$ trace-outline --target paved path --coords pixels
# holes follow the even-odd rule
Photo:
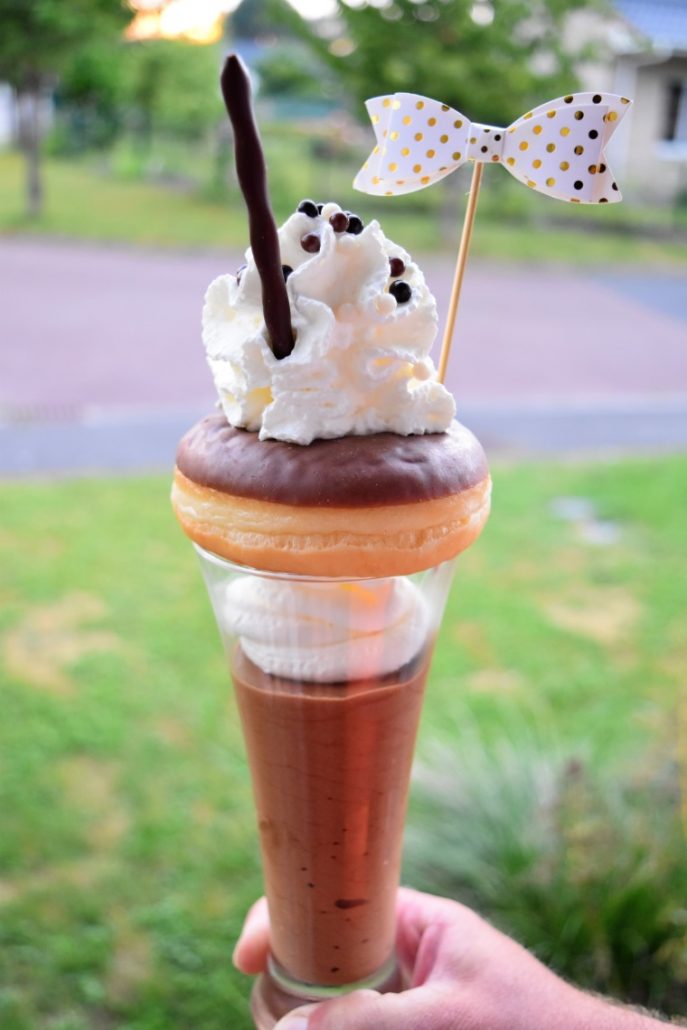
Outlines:
[[[682,401],[668,401],[660,404],[649,403],[609,406],[553,407],[461,406],[461,418],[476,434],[489,454],[516,457],[539,455],[543,457],[568,453],[607,457],[629,451],[649,453],[670,450],[687,450],[687,405]],[[0,478],[37,475],[84,474],[171,471],[176,445],[183,433],[208,410],[206,406],[173,413],[153,413],[143,416],[128,415],[124,418],[89,419],[84,422],[66,422],[48,425],[0,425]]]
[[[5,426],[0,448],[30,447],[20,425],[56,422],[69,429],[83,421],[119,433],[150,421],[171,427],[192,412],[209,409],[215,399],[198,332],[203,292],[213,276],[236,269],[241,255],[166,253],[22,239],[0,239],[0,280],[4,286],[0,316],[0,424]],[[662,427],[648,436],[686,444],[687,352],[687,294],[683,276],[589,272],[473,263],[469,268],[448,380],[462,411],[491,418],[509,436],[500,419],[505,411],[538,422],[533,434],[541,436],[544,413],[580,420],[588,408],[601,418],[608,410],[629,425],[636,405],[647,415],[656,408]],[[448,262],[428,257],[422,263],[441,310],[445,312],[452,272]],[[29,456],[23,463],[0,458],[0,471],[29,471]]]

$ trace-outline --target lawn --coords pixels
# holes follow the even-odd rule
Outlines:
[[[0,731],[0,1025],[6,1030],[248,1028],[248,980],[232,970],[229,956],[245,910],[261,889],[249,781],[225,665],[195,558],[169,512],[167,477],[1,485],[0,680],[2,687]],[[494,514],[481,542],[461,559],[433,668],[419,746],[422,766],[414,797],[406,878],[429,885],[418,844],[441,836],[442,790],[454,791],[463,769],[484,799],[486,782],[501,805],[491,831],[498,870],[481,864],[469,899],[491,905],[488,885],[512,863],[505,850],[518,805],[511,809],[514,770],[529,770],[536,739],[537,761],[559,755],[577,786],[585,762],[608,796],[572,794],[574,845],[566,853],[566,890],[585,882],[585,866],[602,864],[612,885],[598,905],[608,915],[605,942],[618,926],[625,952],[612,958],[652,985],[638,999],[686,1011],[684,891],[664,862],[679,836],[679,733],[684,733],[685,599],[684,499],[687,495],[687,458],[676,457],[606,464],[526,464],[496,468]],[[594,827],[618,783],[656,824],[644,842],[642,870],[654,870],[657,905],[672,928],[668,943],[647,938],[658,914],[641,912],[628,935],[617,903],[626,884],[617,881],[625,838],[636,844],[636,826],[623,823],[613,851]],[[564,970],[571,925],[548,920],[549,956]],[[507,885],[511,906],[492,906],[502,923],[514,927],[514,900],[530,905],[515,872]],[[454,767],[458,779],[433,794],[436,822],[425,805],[428,772],[444,776]],[[626,980],[588,973],[587,983],[621,990]],[[478,846],[469,821],[458,828],[462,851]],[[549,875],[540,861],[535,872],[540,889]],[[586,498],[587,511],[560,498]]]
[[[0,152],[0,233],[23,233],[168,247],[246,247],[247,228],[245,211],[237,189],[221,197],[208,184],[207,157],[200,155],[197,164],[202,171],[197,182],[176,176],[172,166],[166,174],[163,160],[150,159],[145,168],[155,167],[158,183],[141,178],[146,170],[116,154],[109,162],[83,159],[79,161],[45,160],[46,204],[42,217],[28,221],[23,213],[23,169],[17,154]],[[494,180],[483,189],[472,254],[495,259],[563,263],[582,266],[607,263],[634,263],[668,265],[687,262],[687,248],[676,240],[648,238],[641,233],[648,213],[621,205],[620,212],[630,220],[620,223],[617,204],[601,211],[586,210],[576,219],[571,205],[556,204],[513,183]],[[275,134],[269,141],[270,185],[276,216],[280,222],[289,215],[304,196],[335,200],[358,211],[366,219],[380,217],[387,234],[414,251],[456,250],[468,181],[465,169],[436,189],[393,199],[367,197],[352,191],[351,180],[360,161],[355,155],[325,162],[312,156],[291,138]]]

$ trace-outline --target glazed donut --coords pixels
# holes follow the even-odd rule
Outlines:
[[[260,439],[257,434],[232,427],[220,413],[205,417],[184,436],[178,448],[172,495],[174,511],[187,536],[207,550],[240,564],[269,571],[330,577],[384,577],[414,573],[454,557],[476,540],[489,514],[491,483],[482,446],[466,428],[454,421],[447,432],[412,436],[385,433],[315,441],[307,446]]]

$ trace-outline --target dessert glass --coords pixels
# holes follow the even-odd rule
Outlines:
[[[267,972],[257,980],[251,1001],[256,1027],[266,1030],[293,1007],[365,987],[383,991],[403,988],[394,950],[396,893],[399,881],[403,829],[412,759],[427,674],[455,563],[449,561],[408,577],[347,580],[287,575],[240,567],[195,545],[230,666],[251,771],[271,929],[271,952]],[[350,675],[322,682],[267,673],[247,655],[235,628],[245,614],[237,611],[236,581],[248,577],[268,590],[278,587],[279,608],[266,606],[261,617],[261,640],[307,655],[327,654],[333,609],[328,599],[336,598],[340,655],[350,649]],[[389,598],[388,618],[395,619],[391,597],[400,589],[420,605],[408,629],[418,645],[399,643],[403,636],[361,630],[369,621],[368,607]],[[310,617],[290,610],[289,598],[304,590],[317,600]],[[365,637],[365,675],[353,654]]]

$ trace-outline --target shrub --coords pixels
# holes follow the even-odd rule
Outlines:
[[[535,729],[522,718],[489,735],[468,718],[454,727],[450,742],[436,740],[418,766],[407,835],[406,878],[418,887],[458,898],[477,909],[566,977],[587,988],[670,1013],[684,1012],[687,1002],[687,884],[676,769],[670,758],[654,763],[636,756],[630,768],[613,765],[588,743],[577,748],[565,747],[547,732]]]

